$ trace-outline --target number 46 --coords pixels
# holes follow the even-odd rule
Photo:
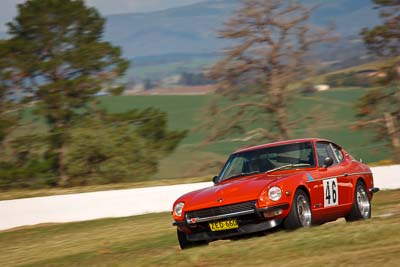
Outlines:
[[[325,207],[334,206],[338,205],[338,194],[337,179],[335,178],[331,178],[333,179],[327,179],[323,181],[324,193],[324,205]]]

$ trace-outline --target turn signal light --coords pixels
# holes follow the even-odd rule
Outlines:
[[[278,210],[267,211],[263,213],[264,217],[267,218],[273,217],[276,216],[281,215],[283,211],[282,209],[276,209]]]

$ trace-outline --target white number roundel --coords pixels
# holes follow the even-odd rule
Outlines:
[[[337,178],[330,178],[332,179],[327,179],[323,180],[324,200],[324,207],[337,206],[338,204],[339,194],[338,189]]]

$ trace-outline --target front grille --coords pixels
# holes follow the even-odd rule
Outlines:
[[[186,213],[187,219],[196,218],[203,218],[217,216],[234,213],[246,211],[255,209],[255,206],[256,200],[252,200],[252,201],[243,202],[235,204],[228,205],[210,208],[200,210],[192,211]]]

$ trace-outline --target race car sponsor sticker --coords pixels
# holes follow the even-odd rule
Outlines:
[[[327,179],[323,180],[324,198],[324,207],[338,206],[339,193],[338,190],[337,178],[330,178],[332,179]]]

